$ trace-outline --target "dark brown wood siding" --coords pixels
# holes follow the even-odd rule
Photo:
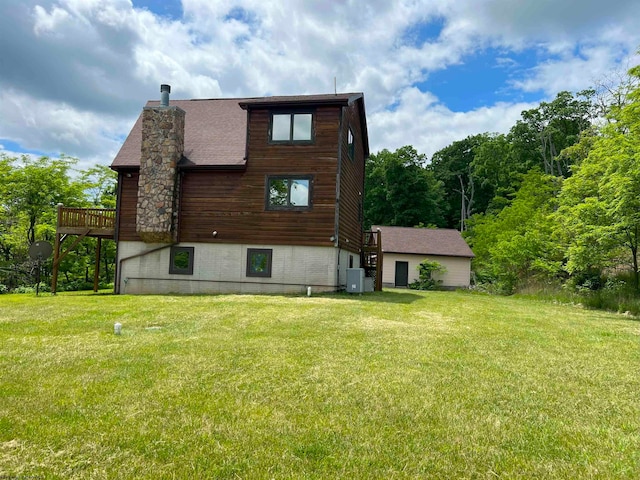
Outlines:
[[[119,210],[117,213],[117,229],[118,241],[141,241],[140,237],[136,234],[136,210],[137,204],[138,182],[139,172],[119,173],[119,194],[120,196],[118,206]]]
[[[339,217],[339,246],[352,251],[359,252],[362,245],[362,234],[363,230],[362,207],[364,183],[364,171],[365,157],[362,126],[360,119],[360,102],[355,102],[351,105],[344,108],[344,114],[342,122],[343,133],[341,137],[341,155]],[[354,145],[353,158],[349,157],[348,135],[349,127],[353,133]]]
[[[247,168],[243,172],[185,171],[182,175],[182,191],[179,228],[179,237],[181,242],[208,242],[332,246],[330,238],[334,234],[337,163],[337,143],[340,107],[327,107],[314,109],[314,142],[310,145],[285,145],[269,143],[270,111],[266,109],[252,110],[249,116],[249,138]],[[311,209],[303,211],[270,211],[265,209],[266,184],[268,176],[312,176],[311,193]]]
[[[269,144],[270,109],[254,109],[249,112],[248,156],[246,169],[242,171],[196,170],[185,170],[180,173],[181,189],[179,223],[179,242],[236,243],[325,246],[333,246],[332,237],[338,222],[340,247],[359,252],[362,233],[361,204],[364,179],[364,153],[359,116],[359,101],[349,107],[325,106],[314,108],[314,143],[309,145]],[[312,208],[305,211],[270,211],[265,209],[266,181],[268,176],[286,176],[312,176]],[[120,174],[121,192],[118,230],[119,240],[141,240],[136,233],[137,172],[130,175]],[[355,138],[355,158],[351,161],[348,156],[347,133],[350,125]],[[341,159],[340,206],[336,209],[336,185],[339,155]],[[339,219],[336,223],[336,210],[339,210]]]

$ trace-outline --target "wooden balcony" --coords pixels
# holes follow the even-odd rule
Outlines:
[[[116,209],[86,208],[77,208],[58,206],[58,220],[56,230],[58,234],[69,234],[105,238],[114,238],[115,232],[115,227]]]
[[[97,237],[94,277],[94,291],[98,290],[101,245],[102,239],[115,239],[115,232],[116,210],[112,209],[66,207],[59,203],[58,210],[54,251],[53,270],[51,291],[55,294],[57,290],[57,282],[60,264],[61,260],[72,250],[76,247],[81,240],[86,237]],[[76,237],[72,244],[61,253],[61,245],[69,235],[75,235]]]

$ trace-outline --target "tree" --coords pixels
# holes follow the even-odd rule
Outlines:
[[[63,203],[74,207],[94,206],[115,207],[115,174],[106,167],[98,166],[79,173],[74,170],[77,160],[66,156],[56,159],[45,157],[34,159],[28,156],[14,157],[0,155],[0,174],[4,180],[0,184],[0,284],[4,284],[11,288],[29,283],[32,265],[28,255],[28,248],[36,240],[54,241],[57,216],[57,203]],[[86,278],[88,274],[88,265],[92,266],[96,239],[85,238],[72,253],[65,258],[61,270],[69,282]],[[102,250],[104,263],[103,277],[109,281],[110,269],[115,257],[115,246],[109,241]],[[50,268],[50,262],[44,266]]]
[[[606,75],[595,83],[595,87],[594,104],[597,116],[609,122],[613,120],[612,114],[629,103],[631,94],[640,86],[640,79],[632,73],[632,70],[616,70]]]
[[[473,175],[481,186],[487,190],[487,196],[491,198],[486,207],[486,211],[496,213],[509,204],[515,193],[519,188],[524,174],[533,168],[533,164],[521,162],[516,152],[517,151],[511,138],[503,133],[502,134],[488,135],[486,141],[480,144],[476,150],[471,166]]]
[[[421,224],[441,226],[443,222],[442,214],[443,190],[442,184],[436,180],[434,174],[423,167],[426,158],[409,145],[392,152],[385,150],[371,156],[366,165],[364,210],[366,225],[378,224],[396,226],[415,226]]]
[[[96,165],[81,173],[81,182],[90,203],[95,207],[110,208],[116,208],[117,173],[105,165]]]
[[[562,161],[566,158],[558,157],[561,151],[577,142],[582,131],[590,127],[595,114],[595,110],[592,101],[595,90],[585,90],[580,92],[575,96],[567,91],[560,92],[552,102],[541,102],[537,108],[527,110],[522,112],[522,119],[512,128],[514,136],[521,136],[527,139],[528,145],[532,146],[532,138],[537,144],[537,150],[539,163],[545,173],[562,177],[568,177],[570,165]]]
[[[490,139],[489,134],[470,136],[463,140],[454,142],[450,145],[434,153],[429,168],[434,174],[436,179],[443,183],[446,194],[445,222],[448,227],[457,228],[464,232],[466,228],[466,221],[473,213],[484,212],[492,196],[489,186],[482,182],[478,182],[473,166],[473,162],[479,147]]]
[[[554,227],[550,215],[554,208],[555,198],[559,188],[559,180],[538,170],[533,170],[524,175],[521,187],[515,195],[513,202],[496,214],[476,214],[470,221],[470,228],[466,237],[476,256],[474,260],[474,268],[481,281],[494,284],[500,292],[511,293],[521,284],[536,276],[546,277],[554,276],[560,271],[561,255],[551,236]]]
[[[568,257],[566,267],[569,273],[576,275],[592,272],[602,273],[607,267],[617,267],[622,261],[630,265],[634,278],[634,285],[637,290],[640,285],[638,258],[638,250],[640,243],[640,87],[627,94],[630,102],[611,110],[609,123],[602,127],[599,134],[589,139],[588,153],[582,162],[574,166],[573,176],[565,181],[560,197],[560,207],[556,217],[562,228],[561,236],[567,244]],[[640,79],[640,68],[636,67],[629,72]],[[621,256],[621,251],[626,251],[626,255]]]
[[[50,219],[55,214],[56,204],[61,203],[80,205],[85,205],[84,191],[85,184],[70,178],[70,173],[77,160],[73,158],[63,156],[58,159],[51,159],[44,156],[34,160],[23,154],[20,160],[21,165],[15,166],[16,159],[9,159],[9,163],[14,164],[5,181],[5,189],[12,193],[7,197],[9,217],[26,220],[26,236],[25,241],[30,245],[35,241],[37,225],[44,223],[55,225]]]
[[[11,229],[12,223],[9,214],[9,210],[11,202],[10,193],[6,179],[8,179],[11,173],[13,166],[10,158],[0,154],[0,178],[5,179],[5,181],[0,182],[0,258],[6,261],[10,261],[11,249],[8,237]]]

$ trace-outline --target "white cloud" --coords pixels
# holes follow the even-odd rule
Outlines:
[[[0,125],[0,138],[12,139],[28,150],[41,151],[46,154],[57,155],[61,153],[79,157],[82,163],[82,167],[89,166],[96,162],[105,163],[105,159],[114,158],[124,138],[121,138],[122,132],[126,132],[133,125],[117,118],[88,111],[80,111],[66,104],[48,101],[36,100],[17,91],[7,90],[0,93],[0,109],[3,113],[3,120]]]
[[[0,63],[12,67],[0,70],[0,109],[0,136],[28,148],[67,153],[108,163],[146,100],[158,97],[160,83],[172,84],[172,98],[208,98],[333,92],[335,76],[339,91],[364,91],[366,99],[372,151],[410,144],[429,154],[455,140],[486,131],[504,131],[518,119],[520,111],[534,105],[495,103],[467,112],[452,112],[429,92],[422,92],[415,87],[432,73],[463,62],[489,47],[501,51],[501,64],[513,63],[509,54],[534,49],[542,60],[528,71],[519,65],[506,87],[523,92],[541,92],[552,98],[558,90],[586,88],[607,72],[628,61],[640,43],[640,33],[635,24],[640,15],[640,1],[620,0],[603,6],[601,0],[398,0],[352,0],[348,2],[284,0],[269,2],[262,0],[183,0],[184,18],[179,21],[133,7],[129,0],[26,0],[0,6]],[[433,21],[443,24],[440,32],[423,40],[416,32]]]
[[[536,106],[536,104],[522,103],[511,104],[501,103],[466,112],[453,112],[440,103],[432,94],[422,92],[412,86],[401,93],[397,107],[392,111],[384,110],[369,115],[368,122],[371,152],[376,152],[384,148],[394,150],[405,145],[412,145],[418,152],[426,154],[429,158],[437,151],[448,145],[453,141],[463,139],[468,136],[486,132],[506,133],[519,118],[522,111]]]
[[[557,92],[565,90],[578,91],[594,85],[609,73],[617,70],[622,60],[624,65],[638,63],[638,57],[629,55],[622,58],[618,57],[619,51],[616,45],[600,44],[587,46],[578,50],[578,55],[566,53],[559,58],[543,62],[531,69],[529,77],[512,82],[514,87],[527,92],[542,90],[549,96],[554,96]]]
[[[35,19],[34,26],[34,32],[39,35],[49,32],[53,32],[59,25],[64,24],[70,15],[66,10],[56,7],[52,9],[51,13],[48,13],[44,8],[37,4],[34,9],[34,15]]]

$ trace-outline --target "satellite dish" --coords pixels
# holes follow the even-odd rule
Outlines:
[[[52,246],[49,242],[45,241],[37,241],[32,244],[29,248],[29,253],[30,257],[34,260],[43,260],[47,258],[52,254],[53,250]]]

